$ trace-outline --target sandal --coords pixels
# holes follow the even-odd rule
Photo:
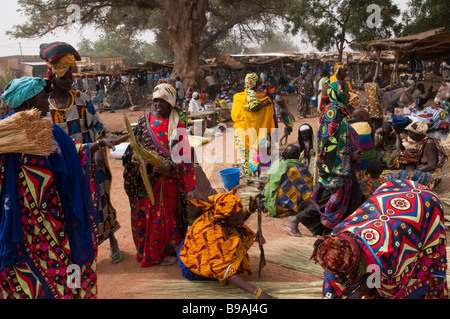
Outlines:
[[[298,232],[294,232],[290,226],[288,225],[284,225],[281,227],[291,235],[295,237],[302,237],[302,235],[300,231]]]
[[[163,261],[160,264],[160,265],[165,266],[169,266],[175,264],[177,262],[177,258],[174,256],[168,256],[166,257],[165,257]]]
[[[111,251],[110,257],[110,261],[114,263],[117,263],[121,261],[122,259],[122,253],[120,250],[114,254]]]

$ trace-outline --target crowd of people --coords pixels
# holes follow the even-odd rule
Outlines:
[[[107,150],[129,139],[133,140],[122,156],[124,188],[129,199],[132,236],[136,250],[135,258],[140,267],[177,264],[187,280],[216,280],[221,286],[230,283],[259,298],[277,298],[246,281],[251,273],[249,251],[259,236],[244,222],[259,209],[269,218],[287,218],[288,222],[283,228],[295,237],[301,237],[300,223],[318,238],[311,258],[324,268],[323,298],[447,298],[445,229],[442,203],[434,191],[447,156],[439,140],[428,135],[429,125],[400,115],[376,128],[371,115],[363,106],[355,104],[350,83],[346,77],[346,65],[340,62],[334,66],[332,76],[324,69],[319,82],[318,127],[316,133],[311,125],[303,124],[298,127],[296,143],[287,143],[288,137],[293,131],[295,118],[289,111],[279,88],[252,71],[244,76],[245,89],[228,97],[227,87],[216,93],[214,78],[208,75],[206,89],[199,92],[185,87],[180,78],[156,85],[152,94],[153,108],[141,115],[134,130],[122,137],[107,138],[102,122],[88,96],[72,90],[72,70],[80,59],[79,54],[69,43],[57,42],[40,45],[40,55],[49,67],[48,78],[17,78],[5,87],[2,99],[12,110],[0,121],[35,108],[52,120],[55,152],[45,156],[24,152],[0,154],[0,298],[97,298],[96,260],[98,247],[105,241],[110,242],[111,262],[119,263],[123,255],[114,234],[120,227],[111,199],[111,178]],[[266,167],[267,180],[259,195],[250,198],[248,208],[244,206],[235,188],[219,194],[214,190],[203,172],[189,143],[184,110],[199,110],[209,98],[231,104],[231,115],[235,128],[234,146],[239,155],[240,178],[249,184]],[[312,110],[310,87],[306,68],[290,84],[297,89],[297,116],[301,117]],[[73,264],[80,268],[80,284],[73,286],[69,274]],[[270,152],[279,145],[287,145],[277,158]],[[284,126],[280,144],[276,129]],[[194,207],[197,211],[193,220],[189,220],[190,212]],[[404,147],[408,138],[414,147]]]

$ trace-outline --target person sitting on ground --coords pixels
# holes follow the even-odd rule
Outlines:
[[[311,175],[308,170],[304,167],[299,159],[300,154],[300,150],[298,146],[290,144],[285,149],[280,158],[275,160],[268,172],[267,183],[263,193],[264,200],[262,205],[264,210],[268,213],[267,216],[272,217],[282,217],[297,214],[305,205],[309,203],[312,195],[313,187],[313,181]]]
[[[192,281],[205,280],[218,280],[221,287],[229,282],[261,299],[272,299],[273,297],[244,280],[252,273],[248,252],[255,241],[255,233],[244,223],[250,215],[248,210],[243,208],[241,199],[236,195],[237,187],[230,192],[209,196],[209,203],[196,199],[192,200],[193,204],[202,209],[203,213],[192,225],[177,250],[178,262],[182,275],[187,279]],[[250,211],[256,211],[256,202],[251,199],[249,207]]]
[[[446,236],[443,206],[438,196],[434,192],[422,185],[408,180],[395,180],[384,184],[361,206],[350,216],[337,225],[331,235],[316,240],[311,258],[324,269],[323,298],[332,299],[384,298],[389,299],[448,299],[447,279]]]
[[[349,120],[349,123],[358,134],[359,147],[363,152],[363,153],[360,159],[360,164],[356,168],[356,174],[359,181],[367,178],[366,173],[367,166],[369,161],[376,158],[377,154],[374,145],[374,133],[373,124],[370,118],[369,112],[362,108],[357,108],[352,112],[353,118]]]
[[[392,120],[392,127],[397,135],[398,134],[399,134],[402,141],[406,141],[408,136],[404,133],[405,129],[412,121],[409,117],[402,115],[395,115]]]
[[[306,123],[299,127],[298,132],[298,136],[297,140],[296,145],[300,147],[300,160],[303,165],[308,169],[310,173],[313,178],[313,188],[315,188],[318,182],[317,156],[317,145],[312,126]]]
[[[439,141],[435,138],[427,136],[428,124],[421,122],[412,122],[405,130],[411,139],[418,143],[416,148],[414,149],[416,156],[416,163],[412,162],[405,166],[405,170],[412,170],[416,169],[425,172],[430,172],[434,171],[438,168],[441,168],[445,164],[448,159],[444,149]]]
[[[381,176],[383,172],[383,166],[382,162],[377,159],[373,159],[368,162],[367,167],[367,173],[369,177],[360,181],[360,185],[364,196],[367,201],[372,195],[385,181]]]
[[[390,122],[384,122],[381,128],[377,129],[374,136],[374,147],[378,153],[377,156],[383,164],[383,168],[390,170],[398,168],[398,164],[397,159],[399,152],[404,149],[400,135],[395,133]]]

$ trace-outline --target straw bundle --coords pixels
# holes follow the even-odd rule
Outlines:
[[[141,147],[135,137],[134,132],[128,119],[125,113],[124,118],[127,131],[130,136],[130,144],[140,165],[139,164],[139,169],[146,189],[152,205],[154,205],[155,201],[152,186],[150,181],[148,177],[147,165],[146,161],[151,164],[155,167],[159,167],[163,166],[163,162],[157,154],[151,150],[147,150]]]
[[[131,283],[130,288],[125,290],[127,298],[131,298],[146,299],[150,298],[173,299],[255,299],[255,297],[232,284],[220,287],[217,281],[199,281],[177,280],[154,280],[148,282],[138,281]],[[260,288],[269,294],[281,299],[320,299],[322,296],[322,291],[323,281],[303,282],[262,282],[250,282],[251,284]]]
[[[295,270],[305,274],[313,275],[319,278],[323,277],[324,272],[322,267],[309,259],[314,248],[307,246],[303,246],[299,245],[294,242],[285,242],[282,247],[278,246],[272,247],[270,245],[266,245],[265,249],[267,250],[267,260],[273,263],[281,265],[287,268]]]
[[[164,163],[156,152],[142,148],[139,144],[136,139],[130,123],[126,115],[124,113],[124,117],[127,130],[130,135],[130,144],[133,149],[135,153],[143,158],[149,163],[155,167],[162,167]]]
[[[29,110],[18,112],[11,116],[5,119],[0,121],[0,153],[22,153],[45,156],[49,155],[55,151],[55,146],[53,140],[53,130],[51,118],[40,118],[41,112],[36,109]]]

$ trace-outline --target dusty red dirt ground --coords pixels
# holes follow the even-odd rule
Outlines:
[[[121,227],[115,234],[123,254],[123,260],[117,264],[109,261],[110,248],[107,240],[99,247],[97,268],[98,276],[98,299],[131,299],[129,292],[140,282],[156,280],[183,280],[178,265],[164,266],[158,265],[146,268],[140,267],[134,257],[136,252],[132,238],[130,222],[130,210],[129,201],[123,187],[123,168],[121,160],[109,157],[109,163],[113,176],[111,196],[113,205],[117,211],[119,223]],[[260,252],[257,243],[250,249],[251,262],[253,273],[248,280],[255,282],[259,281],[276,282],[305,282],[321,280],[320,278],[293,270],[274,263],[268,262],[262,271],[261,278],[258,274],[259,256]],[[288,241],[295,241],[302,245],[312,245],[315,239],[306,228],[300,225],[300,229],[305,236],[301,238],[294,238],[282,229],[282,225],[286,224],[287,220],[263,217],[262,228],[263,234],[267,242],[263,247],[276,249],[277,245],[281,247]],[[136,122],[144,110],[132,111],[125,109],[113,112],[105,111],[100,116],[108,133],[125,129],[124,118],[125,113],[131,122]],[[218,173],[220,169],[233,166],[230,162],[222,164],[217,164],[213,167],[204,167],[204,171],[209,177],[213,187],[219,190],[224,188]],[[296,119],[294,131],[302,124],[306,122],[310,123],[313,128],[317,128],[317,118]],[[257,227],[257,221],[256,216],[252,216],[246,223],[255,231]],[[140,297],[151,298],[159,298],[158,296],[139,291],[135,291]],[[289,95],[288,100],[293,113],[295,105],[295,97]],[[288,141],[293,143],[296,139],[296,134],[292,132]],[[227,126],[232,126],[232,122],[228,122]]]
[[[109,261],[110,250],[108,240],[99,247],[97,268],[98,278],[98,299],[132,299],[140,298],[157,299],[162,297],[153,289],[148,291],[142,283],[151,285],[153,280],[156,286],[161,280],[167,282],[179,280],[184,280],[177,264],[166,266],[157,265],[152,267],[144,268],[140,267],[134,257],[136,252],[132,238],[130,222],[130,210],[129,201],[123,187],[123,169],[121,160],[110,157],[109,162],[113,176],[112,191],[112,202],[117,212],[121,227],[115,234],[123,254],[123,258],[121,262],[115,264]],[[261,277],[258,276],[258,267],[260,251],[256,243],[249,252],[253,273],[248,280],[254,282],[277,282],[304,283],[316,281],[321,281],[320,277],[298,271],[269,261],[262,271]],[[262,231],[267,242],[264,246],[266,251],[275,251],[293,243],[303,246],[311,247],[316,239],[304,226],[300,225],[303,237],[297,238],[291,236],[281,228],[287,223],[287,219],[270,218],[263,216],[262,221]],[[105,111],[100,116],[108,133],[125,129],[124,114],[128,116],[131,123],[137,121],[143,110],[133,111],[125,109],[113,112]],[[304,123],[309,123],[317,133],[318,121],[318,116],[303,119],[299,119],[295,112],[296,97],[292,95],[286,97],[290,109],[296,120],[293,132],[288,139],[288,143],[294,143],[296,139],[296,133],[299,126]],[[205,172],[209,178],[213,187],[219,191],[224,188],[218,172],[224,168],[231,167],[232,163],[202,165]],[[247,223],[253,230],[257,230],[257,220],[256,215],[251,216]],[[440,190],[445,193],[450,187],[450,183],[445,183]],[[204,298],[220,298],[220,293],[218,289],[217,296],[205,295]],[[232,127],[231,120],[226,126]],[[172,298],[180,298],[175,293]],[[283,131],[283,124],[280,124],[281,132]]]

